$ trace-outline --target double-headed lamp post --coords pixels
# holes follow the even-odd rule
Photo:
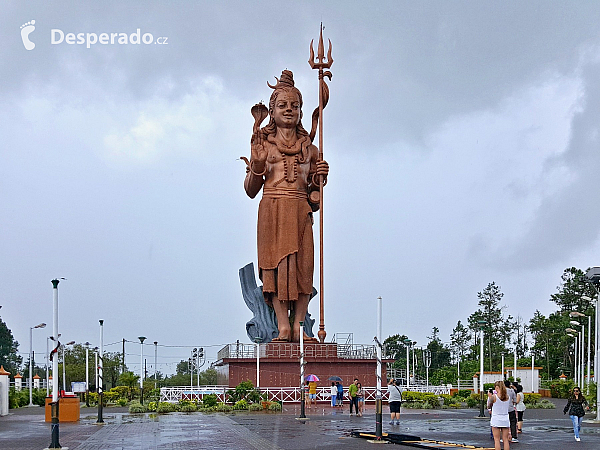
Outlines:
[[[568,335],[575,338],[574,351],[574,365],[575,373],[573,378],[576,385],[580,384],[579,383],[579,342],[578,338],[580,334],[579,331],[572,328],[566,328],[565,330]]]
[[[581,327],[579,347],[578,352],[579,350],[579,369],[580,379],[579,384],[583,390],[585,382],[584,371],[584,358],[585,336],[585,326],[577,321],[571,319],[570,324],[574,326],[579,326]]]
[[[592,285],[596,293],[595,316],[595,355],[594,372],[595,376],[597,397],[596,402],[596,417],[595,422],[600,424],[600,389],[597,387],[600,386],[600,329],[599,331],[600,323],[599,311],[600,303],[600,267],[592,267],[585,273],[585,280]],[[591,300],[588,296],[584,298]]]
[[[30,348],[29,357],[30,361],[29,368],[29,406],[34,406],[32,401],[33,381],[33,366],[34,368],[33,359],[33,354],[32,333],[33,329],[40,329],[46,327],[46,323],[41,323],[33,327],[30,327]]]
[[[588,317],[588,323],[587,346],[587,384],[586,395],[589,395],[589,384],[591,380],[591,366],[590,368],[591,360],[591,335],[592,331],[591,324],[591,315],[586,315],[577,311],[572,311],[570,314],[571,317]],[[582,296],[582,299],[586,299],[591,302],[591,299],[586,296]]]

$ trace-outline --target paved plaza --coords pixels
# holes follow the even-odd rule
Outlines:
[[[262,449],[272,450],[317,449],[361,449],[374,447],[367,440],[351,437],[351,431],[374,431],[375,413],[371,404],[363,417],[349,416],[347,408],[342,411],[323,406],[308,411],[309,422],[295,420],[299,413],[299,405],[286,405],[282,413],[261,413],[239,412],[232,414],[210,413],[185,413],[130,415],[125,408],[106,408],[104,412],[105,425],[96,425],[96,410],[82,407],[81,422],[72,424],[60,424],[60,442],[62,446],[80,450],[153,449],[231,449],[249,450]],[[388,426],[389,414],[384,414],[384,432],[393,432],[418,436],[422,438],[475,446],[481,448],[494,448],[490,438],[489,419],[478,419],[476,410],[403,410],[401,426]],[[600,425],[583,423],[580,443],[575,442],[569,418],[561,413],[565,400],[552,400],[558,407],[553,410],[526,410],[525,415],[524,431],[518,444],[512,444],[511,448],[554,450],[580,449],[587,450],[600,449]],[[41,450],[50,444],[50,425],[44,422],[43,409],[36,407],[12,410],[10,415],[0,418],[0,450]],[[399,448],[410,448],[403,445],[395,445]]]

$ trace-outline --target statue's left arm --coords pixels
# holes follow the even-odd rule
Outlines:
[[[325,185],[327,181],[327,177],[329,172],[329,166],[326,161],[318,158],[318,149],[313,145],[311,145],[311,165],[310,172],[311,176],[309,182],[309,198],[312,210],[317,212],[319,209],[319,201],[321,185]]]

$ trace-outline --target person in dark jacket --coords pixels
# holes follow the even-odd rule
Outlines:
[[[579,435],[581,427],[582,420],[585,414],[584,405],[589,411],[589,405],[582,393],[580,388],[577,385],[573,390],[572,394],[568,400],[568,401],[563,411],[565,415],[568,411],[573,424],[575,440],[578,442],[581,440]]]

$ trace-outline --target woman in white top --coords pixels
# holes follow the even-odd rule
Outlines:
[[[510,401],[504,382],[498,380],[495,384],[495,388],[494,393],[488,393],[488,409],[492,410],[490,423],[495,443],[495,450],[501,450],[500,439],[502,439],[504,443],[504,450],[509,450],[510,444],[509,432],[510,428],[509,413]]]
[[[521,385],[517,385],[517,402],[516,406],[517,416],[517,425],[518,433],[522,433],[523,419],[523,414],[526,409],[526,405],[524,403],[524,396],[523,389]]]
[[[336,401],[338,390],[337,392],[337,387],[333,381],[331,384],[330,392],[331,398],[331,406],[334,407],[336,406]]]

